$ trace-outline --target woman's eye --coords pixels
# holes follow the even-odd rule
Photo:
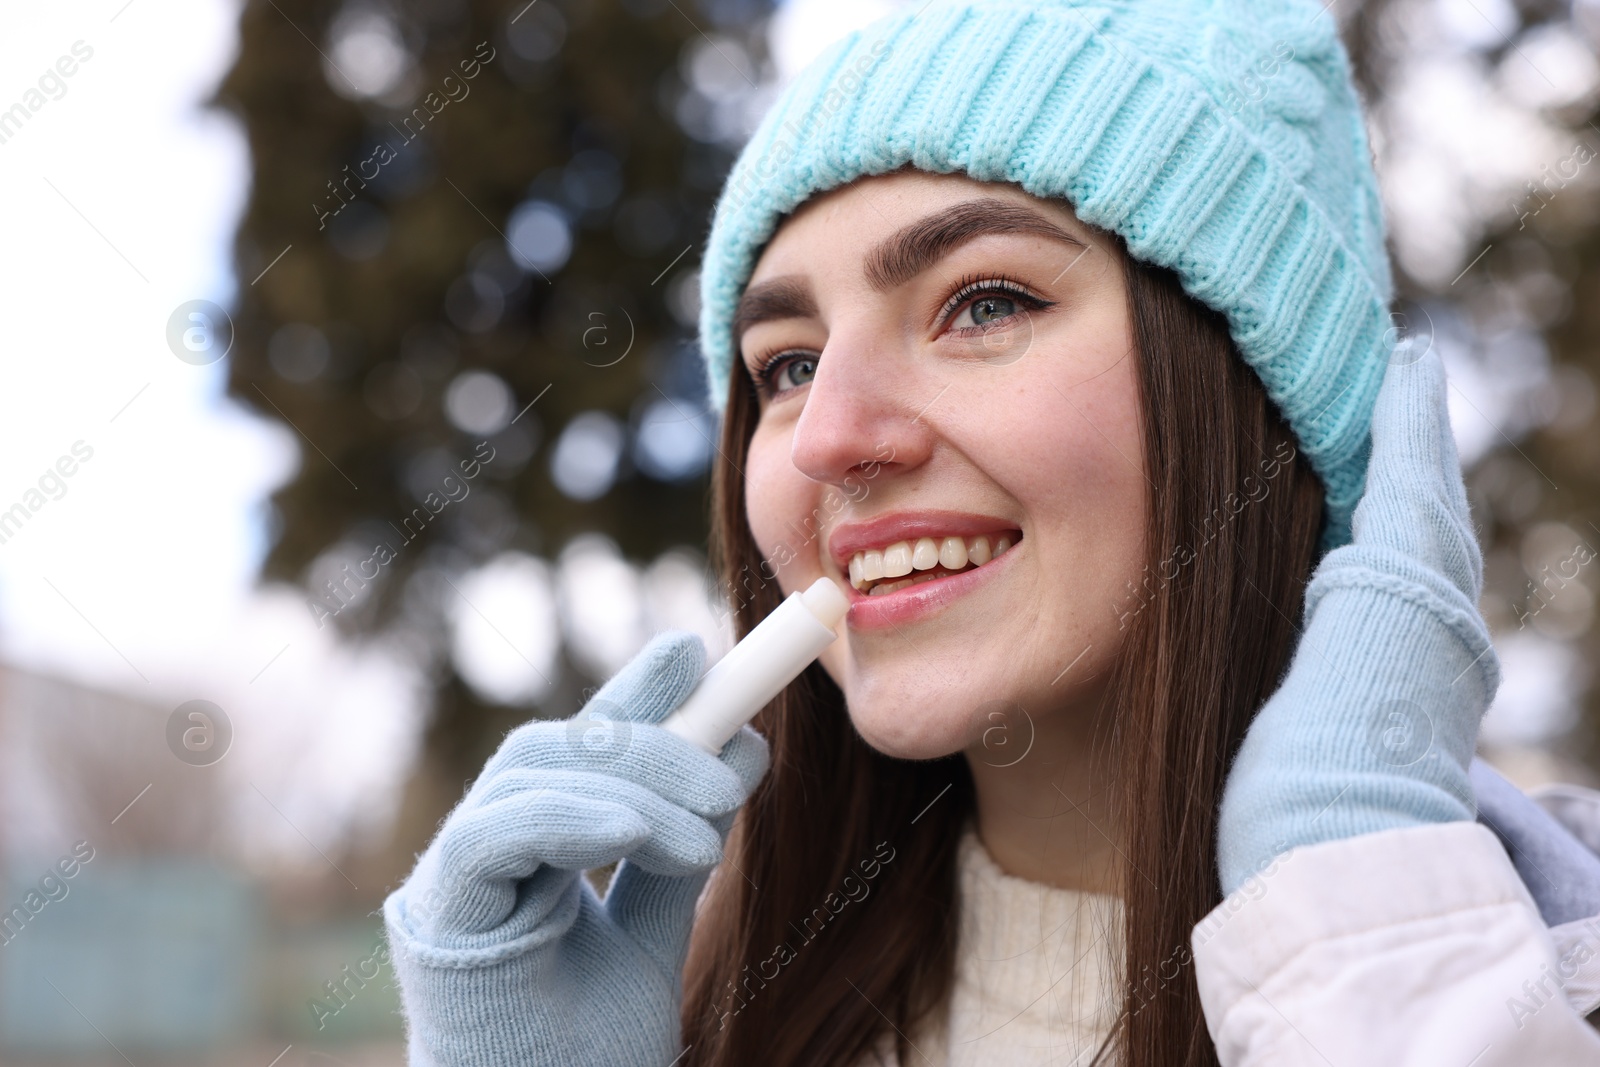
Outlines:
[[[943,315],[948,315],[949,329],[958,334],[984,333],[992,329],[1012,327],[1019,324],[1018,319],[1054,306],[1055,302],[1036,297],[1018,283],[1002,279],[969,278],[961,283],[960,288],[945,302]]]
[[[1017,313],[1017,306],[1015,301],[1008,297],[1000,295],[984,295],[970,302],[956,317],[952,325],[962,329],[962,316],[969,316],[972,327],[980,328],[1000,321]]]
[[[816,361],[815,357],[801,356],[780,360],[777,366],[770,369],[768,378],[771,388],[776,392],[781,392],[808,384],[813,379],[816,372]]]

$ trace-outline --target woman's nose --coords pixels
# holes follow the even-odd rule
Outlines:
[[[920,465],[932,450],[933,432],[920,411],[939,386],[931,384],[928,397],[919,398],[919,387],[930,384],[891,353],[836,334],[821,352],[792,438],[791,455],[795,467],[812,480],[828,484],[842,484],[847,476],[872,463],[875,474],[881,468],[904,470]]]

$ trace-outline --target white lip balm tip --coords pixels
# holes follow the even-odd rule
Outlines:
[[[832,580],[823,577],[816,580],[802,595],[802,600],[810,612],[824,625],[831,629],[835,629],[848,611],[849,603],[845,595]]]

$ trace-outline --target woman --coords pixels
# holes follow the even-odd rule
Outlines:
[[[780,98],[729,176],[704,258],[701,340],[723,421],[714,546],[740,632],[820,575],[852,590],[844,637],[714,759],[657,727],[698,679],[704,652],[687,634],[659,637],[569,723],[531,722],[511,734],[385,910],[417,1063],[793,1064],[1114,1062],[1123,1064],[1600,1062],[1574,994],[1549,986],[1524,1016],[1504,1003],[1568,960],[1492,832],[1477,823],[1467,764],[1499,671],[1476,605],[1482,573],[1446,415],[1438,358],[1387,334],[1390,276],[1361,118],[1329,19],[1300,4],[1082,6],[978,0],[907,11],[839,42]],[[603,902],[576,872],[623,860]]]

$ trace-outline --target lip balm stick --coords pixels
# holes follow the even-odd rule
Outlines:
[[[687,700],[660,725],[716,755],[734,734],[821,654],[837,637],[835,629],[848,610],[848,600],[834,582],[824,576],[803,593],[793,593],[705,674]]]

